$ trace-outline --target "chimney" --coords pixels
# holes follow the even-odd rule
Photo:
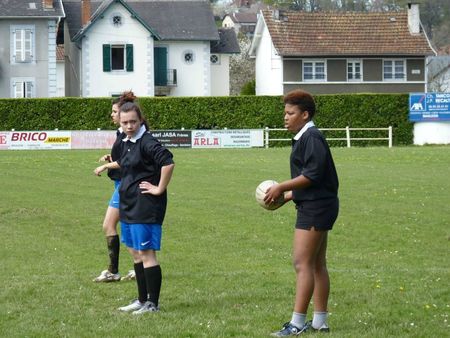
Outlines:
[[[81,22],[83,28],[90,20],[91,14],[91,5],[90,0],[82,0],[81,3]]]
[[[419,8],[419,4],[415,3],[408,3],[408,27],[411,34],[420,34],[420,19]]]
[[[53,4],[53,0],[43,0],[43,6],[44,10],[54,9]]]

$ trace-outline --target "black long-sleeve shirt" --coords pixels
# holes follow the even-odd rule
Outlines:
[[[118,162],[121,168],[121,173],[122,179],[119,191],[120,199],[120,219],[125,222],[130,223],[147,223],[162,224],[165,216],[167,201],[167,191],[158,196],[147,194],[142,194],[139,184],[143,181],[148,181],[154,185],[158,185],[160,180],[162,167],[174,163],[172,153],[168,150],[155,138],[150,133],[146,132],[139,139],[123,141],[122,150],[122,156]]]
[[[307,200],[310,201],[337,197],[338,189],[338,178],[333,159],[328,145],[323,135],[317,128],[313,126],[307,129],[297,141],[293,140],[293,144],[290,159],[291,179],[303,175],[311,180],[312,184],[306,188],[293,190],[293,199],[295,203]]]

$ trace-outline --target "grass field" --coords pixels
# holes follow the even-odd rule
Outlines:
[[[291,263],[291,249],[295,209],[289,204],[274,212],[265,211],[254,201],[254,189],[259,182],[266,179],[282,180],[289,177],[289,148],[276,149],[228,150],[174,150],[176,167],[169,191],[169,207],[164,227],[163,248],[159,256],[163,270],[162,311],[140,317],[119,313],[116,308],[129,302],[136,294],[135,282],[96,284],[91,281],[108,263],[101,223],[112,189],[112,183],[106,176],[96,177],[91,173],[103,151],[0,151],[0,221],[1,239],[0,337],[265,337],[291,318],[295,277]],[[328,257],[332,286],[329,323],[332,331],[329,337],[448,337],[450,333],[450,147],[410,147],[398,148],[377,147],[373,148],[332,148],[340,180],[341,212],[334,229],[330,234]],[[120,266],[122,274],[132,267],[131,260],[122,246]]]

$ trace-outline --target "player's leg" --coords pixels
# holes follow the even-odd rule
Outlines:
[[[157,259],[156,252],[160,250],[161,242],[161,236],[162,232],[161,225],[153,224],[141,224],[139,225],[134,225],[139,235],[139,242],[141,246],[139,251],[141,259],[143,263],[146,284],[148,295],[148,300],[145,307],[139,310],[134,312],[134,314],[141,314],[147,312],[155,312],[159,310],[158,306],[162,280],[162,273],[160,265]]]
[[[314,282],[315,284],[313,296],[314,312],[312,324],[313,329],[324,331],[329,331],[327,322],[328,312],[328,301],[330,290],[330,281],[326,261],[326,256],[328,232],[325,230],[325,237],[320,247],[316,260],[314,275]]]
[[[109,256],[109,264],[108,269],[103,271],[94,281],[99,282],[107,282],[120,281],[119,268],[120,240],[117,231],[116,227],[119,220],[119,209],[114,206],[111,206],[111,201],[108,207],[104,218],[103,225],[103,229],[105,234]]]

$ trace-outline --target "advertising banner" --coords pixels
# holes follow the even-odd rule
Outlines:
[[[450,121],[450,93],[411,93],[409,97],[409,120],[413,122],[425,122],[430,121],[434,122],[445,121]]]
[[[225,129],[221,130],[192,130],[192,148],[240,148],[263,147],[264,143],[263,138],[263,130],[251,130],[247,129],[239,130],[241,129],[230,130]]]
[[[192,132],[189,130],[158,130],[156,131],[151,131],[151,134],[161,142],[165,147],[170,148],[192,148]]]
[[[71,149],[71,131],[11,131],[9,132],[0,132],[0,149],[22,150],[39,149]]]

